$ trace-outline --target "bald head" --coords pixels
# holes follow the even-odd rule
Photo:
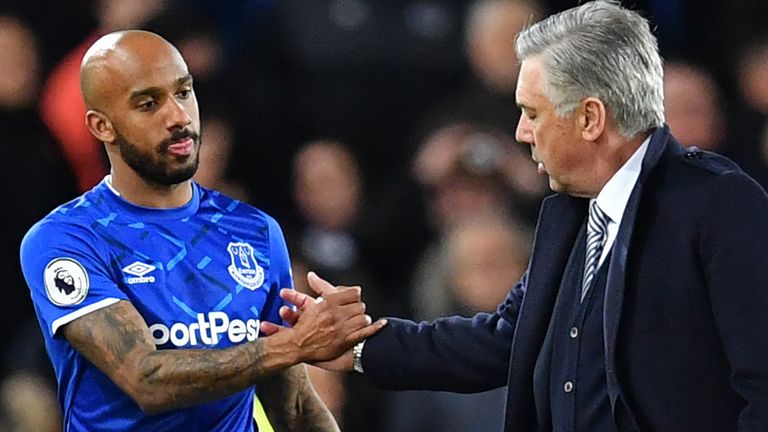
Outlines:
[[[186,64],[177,49],[169,42],[157,34],[145,31],[135,30],[110,33],[97,40],[87,51],[81,63],[80,78],[81,89],[86,105],[90,109],[105,110],[108,104],[121,90],[125,90],[136,84],[135,78],[142,75],[138,72],[169,61],[180,64],[186,72]]]

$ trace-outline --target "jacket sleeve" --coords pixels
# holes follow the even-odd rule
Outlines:
[[[420,323],[394,318],[389,318],[389,324],[376,335],[367,340],[363,352],[362,361],[364,372],[377,387],[387,390],[438,390],[464,393],[481,392],[506,385],[510,350],[519,308],[526,288],[527,273],[512,289],[494,314],[480,313],[470,318],[453,316]]]
[[[763,430],[768,423],[768,198],[762,188],[744,174],[733,172],[723,175],[710,199],[705,219],[700,248],[709,295],[715,320],[725,352],[731,366],[731,386],[746,402],[739,419],[739,431]]]

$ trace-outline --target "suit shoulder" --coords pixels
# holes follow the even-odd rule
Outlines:
[[[714,152],[702,150],[695,147],[690,147],[677,155],[676,159],[682,163],[694,169],[717,176],[729,174],[741,174],[746,175],[739,165],[730,159],[720,154]]]
[[[723,181],[733,181],[741,178],[744,182],[757,184],[737,163],[720,154],[699,149],[695,147],[684,148],[680,146],[672,149],[670,154],[665,158],[666,162],[657,167],[662,174],[666,184],[673,183],[675,178],[690,186],[692,182],[702,189]]]
[[[679,180],[681,186],[687,190],[686,195],[691,195],[691,186],[695,185],[696,195],[701,195],[702,199],[733,199],[735,194],[749,193],[762,198],[765,194],[763,188],[736,163],[728,158],[720,154],[691,147],[687,149],[681,147],[669,162],[669,169],[664,176],[666,185],[677,183],[673,179]]]
[[[747,195],[760,198],[765,194],[761,186],[740,168],[737,164],[726,157],[715,153],[694,148],[687,148],[677,145],[669,148],[643,181],[646,195],[653,196],[654,201],[668,203],[677,209],[681,206],[696,209],[708,208],[714,200],[722,204],[738,199],[733,195]]]

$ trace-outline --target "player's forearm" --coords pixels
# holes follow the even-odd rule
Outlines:
[[[339,429],[333,416],[319,397],[310,382],[304,365],[297,365],[268,377],[259,381],[258,386],[264,391],[260,391],[260,399],[271,423],[276,430],[320,432],[337,432]]]
[[[258,379],[302,361],[302,348],[296,343],[291,330],[252,342],[222,350],[156,350],[147,327],[136,323],[144,322],[129,302],[119,302],[114,305],[93,312],[63,327],[64,335],[74,348],[106,374],[145,411],[154,413],[214,400],[244,389],[254,384]]]
[[[295,327],[282,330],[271,336],[223,350],[157,350],[151,334],[143,319],[130,302],[122,301],[87,314],[62,327],[63,335],[76,350],[108,376],[145,411],[155,413],[219,399],[249,387],[264,377],[304,361],[320,361],[337,357],[356,343],[378,331],[384,323],[369,326],[370,318],[364,315],[364,305],[359,302],[359,288],[330,293],[322,302],[311,302]]]
[[[148,412],[161,412],[216,400],[254,385],[257,381],[297,363],[301,360],[299,348],[283,335],[274,336],[223,350],[160,350],[149,353],[138,362],[137,367],[139,375],[131,392],[142,408]]]

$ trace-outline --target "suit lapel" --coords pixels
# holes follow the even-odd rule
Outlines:
[[[580,227],[586,214],[587,200],[563,195],[555,195],[544,200],[536,232],[529,270],[529,277],[524,298],[519,314],[510,356],[509,385],[507,402],[505,430],[531,430],[536,421],[536,410],[532,388],[534,368],[548,328],[564,269]]]
[[[667,146],[669,135],[668,129],[664,127],[656,130],[653,134],[643,161],[640,175],[627,203],[613,248],[607,278],[604,305],[604,319],[605,355],[607,382],[608,391],[612,409],[615,410],[616,401],[620,393],[620,389],[615,369],[617,333],[623,308],[626,280],[626,272],[628,252],[636,223],[637,214],[646,181],[651,171],[655,168]]]

